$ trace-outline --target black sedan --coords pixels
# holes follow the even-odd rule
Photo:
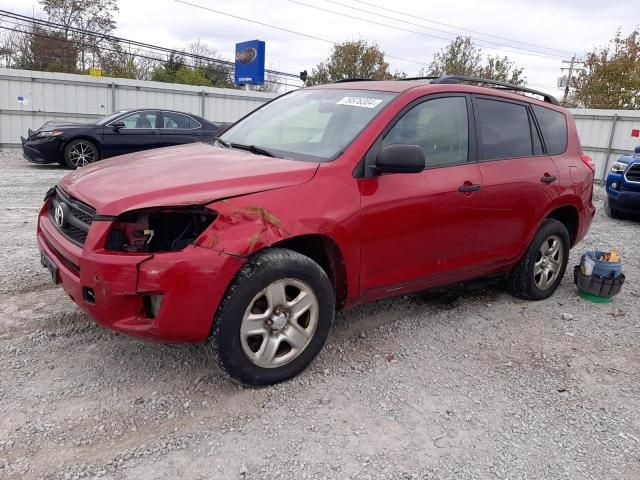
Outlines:
[[[73,169],[86,165],[101,159],[142,150],[201,141],[217,136],[227,124],[210,122],[198,116],[174,111],[155,109],[131,109],[119,111],[91,123],[62,123],[48,122],[35,131],[29,130],[28,137],[21,140],[25,158],[33,163],[44,164],[57,162]]]

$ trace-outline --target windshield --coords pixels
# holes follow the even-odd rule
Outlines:
[[[325,161],[334,159],[349,145],[364,128],[397,94],[386,92],[361,90],[317,89],[302,89],[283,96],[264,106],[233,126],[220,137],[225,144],[249,146],[265,149],[280,157],[314,161]]]
[[[124,113],[128,111],[129,110],[120,110],[116,112],[105,116],[95,121],[95,124],[100,125],[105,125],[111,121],[112,120],[120,116]]]

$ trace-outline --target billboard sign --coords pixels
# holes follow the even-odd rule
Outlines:
[[[253,40],[236,44],[235,55],[235,83],[239,85],[247,84],[260,85],[264,84],[265,64],[265,41]]]

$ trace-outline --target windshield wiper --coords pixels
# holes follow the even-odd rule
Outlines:
[[[231,144],[228,142],[224,140],[219,137],[215,137],[214,140],[216,142],[226,148],[232,148]]]
[[[235,148],[248,151],[255,154],[271,157],[277,158],[281,158],[276,155],[270,151],[261,147],[253,145],[247,145],[235,143],[228,144],[233,148]]]

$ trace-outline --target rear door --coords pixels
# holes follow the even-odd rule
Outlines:
[[[156,148],[161,146],[160,129],[158,128],[159,112],[154,110],[147,110],[132,113],[111,122],[103,128],[104,135],[103,139],[107,151],[113,152],[112,155],[119,155],[147,149]],[[125,126],[122,128],[113,128],[112,123],[123,122]]]
[[[164,146],[176,145],[195,142],[200,140],[199,129],[201,127],[200,123],[188,115],[175,112],[162,111],[161,141]]]
[[[549,205],[558,195],[558,171],[552,159],[544,153],[538,130],[528,104],[496,97],[474,96],[474,109],[477,132],[478,155],[483,187],[482,207],[480,211],[480,228],[476,244],[476,259],[480,266],[488,267],[514,260],[520,254]]]
[[[367,164],[384,145],[401,143],[419,145],[425,153],[427,168],[420,174],[388,174],[363,178],[361,185],[362,258],[361,275],[361,294],[415,284],[469,268],[469,262],[472,257],[477,229],[477,212],[482,194],[479,168],[473,157],[473,137],[470,133],[470,99],[464,95],[428,96],[408,106],[374,145],[368,155]],[[466,186],[466,191],[459,190]]]

